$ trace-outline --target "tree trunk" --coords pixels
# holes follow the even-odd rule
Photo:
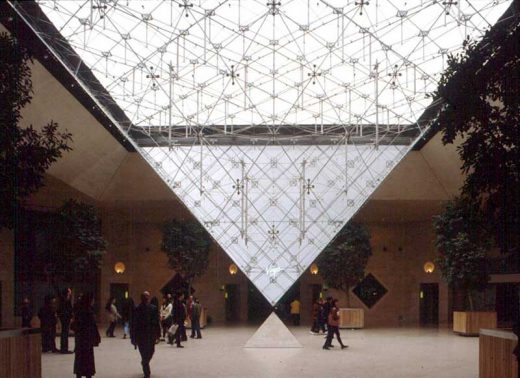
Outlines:
[[[470,289],[467,290],[467,295],[469,303],[470,311],[473,311],[474,309],[473,299],[472,294],[472,290]]]
[[[188,298],[191,294],[192,296],[192,289],[193,277],[194,279],[193,275],[191,275],[189,276],[188,285]]]

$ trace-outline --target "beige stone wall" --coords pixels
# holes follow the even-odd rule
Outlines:
[[[162,219],[143,222],[143,215],[140,211],[138,218],[126,215],[105,213],[103,218],[104,234],[109,243],[109,247],[104,259],[101,277],[101,303],[105,303],[109,296],[111,283],[128,283],[130,296],[137,301],[141,292],[148,289],[153,296],[161,297],[160,289],[175,275],[175,271],[169,268],[165,254],[160,250]],[[193,286],[196,290],[196,294],[214,321],[220,322],[225,320],[225,304],[224,293],[221,289],[224,284],[240,284],[241,295],[241,311],[244,321],[247,313],[247,282],[245,276],[240,273],[234,276],[229,274],[228,269],[231,261],[215,242],[210,250],[210,262],[207,272],[201,277],[194,279]],[[116,274],[113,267],[117,261],[122,261],[127,266],[124,274]],[[171,218],[176,215],[172,208]]]
[[[372,239],[373,254],[367,266],[366,273],[372,273],[377,279],[388,291],[384,297],[370,309],[363,304],[352,292],[350,296],[351,306],[365,309],[365,323],[366,327],[417,325],[419,321],[419,307],[420,283],[439,283],[439,323],[446,323],[448,319],[448,287],[442,282],[438,269],[431,274],[425,273],[423,269],[424,262],[435,260],[435,249],[433,243],[434,238],[433,229],[429,221],[408,223],[367,223]],[[302,297],[303,311],[302,317],[305,321],[310,322],[310,304],[312,293],[309,292],[309,285],[313,283],[320,283],[322,277],[312,277],[308,271],[302,277],[300,289]],[[346,306],[346,294],[330,288],[325,294],[340,299],[340,306]]]
[[[433,230],[429,221],[408,223],[368,223],[372,236],[373,253],[366,270],[372,273],[389,291],[376,305],[369,310],[351,293],[351,306],[365,308],[366,326],[394,326],[419,324],[419,295],[421,283],[439,282],[439,319],[441,323],[447,322],[448,294],[446,285],[441,281],[438,269],[432,274],[426,274],[423,270],[424,262],[435,260],[435,249],[433,243]],[[138,219],[129,218],[125,220],[108,217],[105,221],[105,234],[110,244],[103,269],[102,278],[102,303],[109,297],[110,283],[124,282],[130,285],[130,294],[136,299],[142,290],[150,290],[153,295],[160,295],[159,289],[173,277],[174,272],[168,268],[166,258],[160,250],[161,230],[161,223],[140,223]],[[225,321],[225,305],[224,294],[220,287],[227,284],[239,284],[241,293],[241,319],[247,320],[247,281],[244,275],[240,273],[235,276],[229,275],[228,268],[231,261],[218,246],[214,245],[211,251],[209,270],[194,282],[194,286],[201,301],[208,310],[208,314],[217,322]],[[311,284],[322,284],[321,276],[312,276],[307,270],[302,276],[300,282],[300,292],[302,304],[302,320],[306,323],[310,322],[310,305],[312,298]],[[112,268],[117,261],[123,261],[128,269],[123,275],[117,275]],[[331,289],[328,293],[339,298],[342,305],[346,304],[345,295]]]

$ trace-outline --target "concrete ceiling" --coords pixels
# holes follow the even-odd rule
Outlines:
[[[45,69],[39,62],[35,61],[32,67],[32,77],[34,94],[30,105],[25,108],[22,113],[23,118],[22,125],[27,126],[32,124],[37,130],[52,120],[58,123],[61,130],[71,132],[73,137],[72,150],[50,167],[48,173],[89,196],[95,199],[99,199],[128,153],[64,87],[52,76]]]

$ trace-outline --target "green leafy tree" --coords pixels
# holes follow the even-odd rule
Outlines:
[[[324,250],[317,259],[317,263],[321,275],[329,287],[337,289],[345,292],[347,297],[347,306],[350,306],[350,288],[358,283],[365,275],[365,269],[369,258],[372,254],[372,249],[370,243],[370,235],[367,229],[362,225],[355,223],[348,223],[340,232],[336,237]]]
[[[57,123],[51,121],[39,131],[35,130],[32,125],[25,128],[19,126],[22,109],[31,102],[32,84],[29,63],[31,59],[26,49],[19,45],[16,39],[5,33],[0,33],[0,183],[0,227],[14,228],[14,219],[23,199],[36,191],[43,186],[44,172],[65,152],[71,150],[68,144],[71,140],[71,134],[59,132]]]
[[[180,221],[173,219],[165,224],[163,228],[163,237],[161,247],[162,251],[167,255],[170,268],[182,274],[189,283],[190,287],[193,279],[200,276],[207,270],[209,263],[209,251],[211,243],[211,238],[204,228],[197,221]]]
[[[439,253],[437,263],[446,282],[452,287],[462,289],[468,298],[470,310],[474,309],[472,294],[475,290],[482,290],[486,287],[489,277],[487,270],[486,253],[492,244],[492,239],[486,226],[485,218],[478,205],[466,198],[457,198],[447,204],[442,214],[435,216],[433,222],[436,234],[436,239],[435,243]]]
[[[520,42],[519,2],[515,2],[504,19],[488,31],[481,42],[466,40],[462,53],[449,57],[447,69],[441,78],[437,91],[432,94],[435,101],[440,104],[440,110],[432,126],[442,131],[443,144],[461,143],[457,149],[462,162],[462,170],[466,175],[461,194],[468,198],[477,206],[481,206],[492,228],[495,239],[502,252],[518,263],[520,252]]]
[[[98,269],[107,246],[107,241],[102,237],[100,219],[94,206],[71,199],[58,209],[55,227],[55,236],[53,240],[53,250],[50,255],[51,259],[49,269],[56,288],[62,283],[72,283],[81,278],[91,278]]]

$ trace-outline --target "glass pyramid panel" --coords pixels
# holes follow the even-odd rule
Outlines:
[[[144,148],[145,156],[166,181],[177,195],[208,230],[214,238],[273,305],[308,267],[335,235],[355,213],[396,163],[408,150],[408,146],[386,145],[376,149],[372,146],[340,143],[323,146],[280,145],[224,146],[207,145],[203,144],[198,146],[160,147]]]
[[[431,102],[426,95],[435,89],[449,54],[459,52],[465,37],[479,38],[505,12],[512,0],[406,1],[374,0],[286,1],[234,0],[124,1],[118,0],[52,1],[36,1],[42,12],[28,11],[27,2],[11,1],[11,6],[26,20],[59,61],[63,63],[112,120],[271,303],[275,303],[323,249],[429,127],[424,111]]]

